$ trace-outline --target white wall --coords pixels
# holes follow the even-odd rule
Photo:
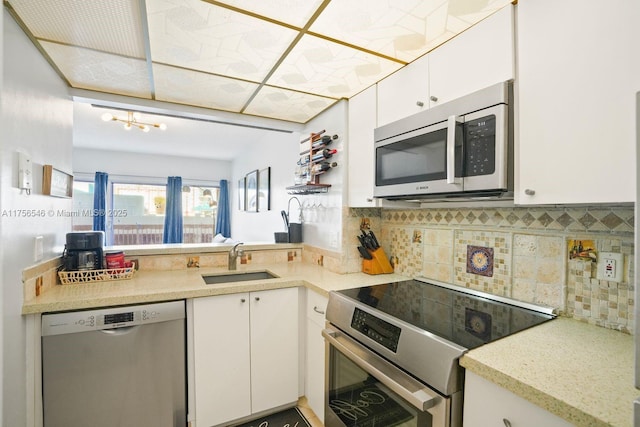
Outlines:
[[[232,178],[230,182],[231,220],[231,236],[234,240],[246,242],[274,242],[274,231],[286,231],[280,212],[287,209],[287,203],[289,196],[286,192],[285,187],[293,185],[295,165],[298,158],[297,153],[300,135],[296,133],[265,132],[263,139],[255,144],[255,149],[245,153],[234,161],[232,167]],[[271,166],[271,189],[270,193],[271,203],[271,209],[267,211],[254,213],[238,210],[238,180],[254,170],[261,170]]]
[[[96,171],[106,172],[111,176],[128,176],[134,178],[139,177],[147,183],[157,183],[153,180],[147,180],[143,178],[150,177],[160,178],[159,183],[166,183],[166,176],[181,176],[183,180],[210,181],[217,182],[222,179],[231,180],[231,162],[218,160],[146,154],[130,153],[102,150],[73,148],[73,169],[74,175],[94,175]]]
[[[309,122],[304,131],[305,136],[311,133],[326,129],[326,135],[339,135],[338,139],[326,148],[335,148],[339,151],[327,161],[339,163],[337,167],[320,176],[320,183],[332,185],[326,194],[298,196],[304,207],[303,211],[304,221],[303,226],[304,242],[310,245],[337,252],[341,251],[342,231],[342,210],[346,203],[347,191],[345,183],[347,182],[347,158],[344,152],[347,143],[346,139],[347,121],[347,101],[342,101]]]
[[[73,110],[67,87],[43,58],[9,15],[5,13],[3,17],[3,68],[1,129],[2,137],[0,184],[0,206],[3,214],[0,218],[2,247],[3,391],[3,426],[27,426],[32,420],[27,419],[27,378],[33,374],[34,366],[29,366],[30,356],[26,351],[26,318],[21,315],[23,296],[21,274],[23,269],[34,264],[34,237],[40,235],[44,237],[45,260],[61,253],[66,232],[70,231],[70,218],[51,216],[49,211],[71,210],[71,200],[41,195],[42,164],[50,164],[63,171],[71,171]],[[28,195],[17,188],[17,150],[31,155],[34,175],[32,194]],[[26,212],[43,212],[44,216],[27,217]]]

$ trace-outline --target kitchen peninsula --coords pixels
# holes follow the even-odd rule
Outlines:
[[[573,425],[632,427],[632,410],[629,399],[635,390],[630,382],[633,367],[631,363],[633,341],[632,336],[565,318],[560,318],[549,323],[478,348],[462,357],[461,363],[471,375],[490,381],[492,385],[523,399],[548,415],[553,415]],[[33,316],[46,312],[205,297],[209,296],[299,287],[327,297],[330,291],[408,279],[398,274],[369,275],[361,273],[337,274],[322,266],[303,261],[303,244],[247,244],[243,245],[245,253],[252,253],[250,264],[239,264],[237,272],[268,271],[278,278],[207,285],[201,275],[230,273],[226,266],[229,245],[165,245],[154,247],[127,247],[127,258],[138,260],[142,268],[129,280],[69,285],[54,285],[37,297],[25,299],[23,314]],[[37,266],[25,271],[25,283],[31,283],[36,279],[27,275],[42,271]],[[561,347],[574,356],[565,357],[549,351],[550,346],[556,350]],[[187,267],[189,261],[195,262],[194,257],[198,257],[201,267]],[[582,349],[586,341],[591,343],[588,349]],[[500,419],[509,417],[499,412]]]

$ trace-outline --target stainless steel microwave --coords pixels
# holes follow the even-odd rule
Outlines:
[[[457,199],[461,197],[507,199],[513,198],[513,80],[491,86],[468,95],[375,129],[375,180],[374,197],[392,200]]]

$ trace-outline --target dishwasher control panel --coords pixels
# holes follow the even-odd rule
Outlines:
[[[44,314],[42,316],[42,336],[65,334],[80,332],[121,328],[185,318],[185,301],[173,301],[162,303],[116,307],[90,310]]]

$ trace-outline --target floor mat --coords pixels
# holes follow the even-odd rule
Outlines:
[[[277,413],[261,417],[252,421],[238,425],[237,427],[311,427],[307,420],[302,415],[298,409],[294,407],[294,408],[287,409]]]

